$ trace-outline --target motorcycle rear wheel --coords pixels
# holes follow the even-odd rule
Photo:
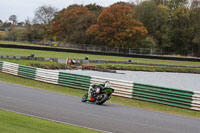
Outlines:
[[[107,94],[101,94],[99,95],[103,98],[99,99],[97,99],[96,103],[97,105],[101,105],[106,102],[109,98]],[[98,97],[99,97],[99,96],[98,95]]]

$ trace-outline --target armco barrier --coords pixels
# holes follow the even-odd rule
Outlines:
[[[185,108],[191,108],[192,97],[194,94],[193,92],[189,91],[174,89],[163,87],[154,86],[150,85],[146,85],[142,84],[134,83],[133,94],[133,98],[136,99],[148,101],[153,102],[175,106]]]
[[[59,72],[57,72],[50,70],[46,70],[38,68],[37,67],[35,78],[35,80],[45,82],[47,83],[58,84]]]
[[[31,79],[35,79],[36,69],[37,68],[32,67],[19,65],[18,74],[18,75],[22,77]]]
[[[62,72],[59,72],[59,79],[58,81],[59,85],[67,86],[69,87],[81,89],[85,89],[87,90],[89,88],[90,82],[91,77],[90,76],[86,76],[75,74],[66,73]]]
[[[4,62],[3,63],[2,72],[14,75],[17,75],[18,77],[18,71],[19,65],[14,63]]]
[[[200,112],[200,92],[195,91],[191,91],[162,87],[135,83],[127,81],[112,79],[93,76],[87,76],[62,72],[58,72],[50,70],[43,69],[26,66],[16,64],[2,61],[0,61],[0,71],[6,73],[31,79],[48,83],[56,84],[60,85],[74,88],[87,90],[88,89],[90,84],[95,83],[102,83],[108,79],[111,83],[112,87],[115,91],[113,95],[141,100],[157,103],[162,104],[183,108],[195,110],[199,110]]]
[[[0,62],[0,71],[1,71],[3,66],[3,62]]]

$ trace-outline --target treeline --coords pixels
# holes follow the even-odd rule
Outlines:
[[[27,20],[24,22],[17,22],[17,16],[13,15],[9,17],[9,22],[2,22],[0,19],[0,39],[4,40],[23,41],[48,41],[67,42],[81,44],[106,45],[123,48],[153,48],[162,49],[163,53],[171,54],[200,56],[200,0],[147,0],[136,4],[132,2],[124,3],[126,2],[118,2],[108,7],[104,7],[94,4],[84,5],[71,5],[59,11],[55,8],[50,6],[42,6],[37,8],[35,12],[35,16],[33,20]]]

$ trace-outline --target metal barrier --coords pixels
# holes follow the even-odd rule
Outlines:
[[[0,62],[0,71],[1,71],[3,66],[3,62]]]
[[[37,68],[32,67],[19,65],[18,74],[18,76],[25,77],[23,78],[35,79],[36,69]]]
[[[200,111],[200,92],[199,91],[195,91],[193,92],[194,94],[192,97],[192,103],[191,101],[192,105],[191,103],[191,108],[189,109],[198,110]]]
[[[59,85],[67,86],[70,87],[74,88],[83,89],[87,90],[89,88],[90,82],[91,77],[90,76],[86,76],[75,74],[60,72],[59,73],[59,79],[58,81]]]
[[[53,70],[48,70],[37,68],[36,73],[35,80],[45,82],[47,83],[58,84],[59,72],[51,71]]]
[[[191,108],[192,97],[194,94],[193,92],[189,91],[175,89],[163,87],[154,86],[150,85],[146,85],[142,84],[134,83],[133,94],[133,98],[136,99],[142,100],[159,103],[168,105],[180,107],[185,108]]]
[[[97,83],[101,84],[108,80],[111,82],[111,86],[115,91],[113,95],[141,100],[168,105],[183,108],[195,110],[199,110],[200,112],[200,92],[196,91],[190,91],[178,89],[169,88],[150,85],[148,85],[126,81],[107,78],[98,77],[94,76],[88,76],[76,74],[67,73],[63,72],[58,72],[50,70],[43,69],[26,66],[16,64],[2,61],[0,61],[0,71],[6,73],[31,79],[43,82],[61,85],[78,89],[82,89],[86,90],[89,88],[90,84]]]

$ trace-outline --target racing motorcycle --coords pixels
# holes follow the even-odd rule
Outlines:
[[[101,89],[97,88],[95,92],[89,93],[87,93],[83,96],[81,101],[84,102],[86,102],[87,101],[96,103],[97,105],[101,105],[111,98],[110,95],[111,97],[111,95],[114,91],[114,89],[110,88],[103,88]]]

